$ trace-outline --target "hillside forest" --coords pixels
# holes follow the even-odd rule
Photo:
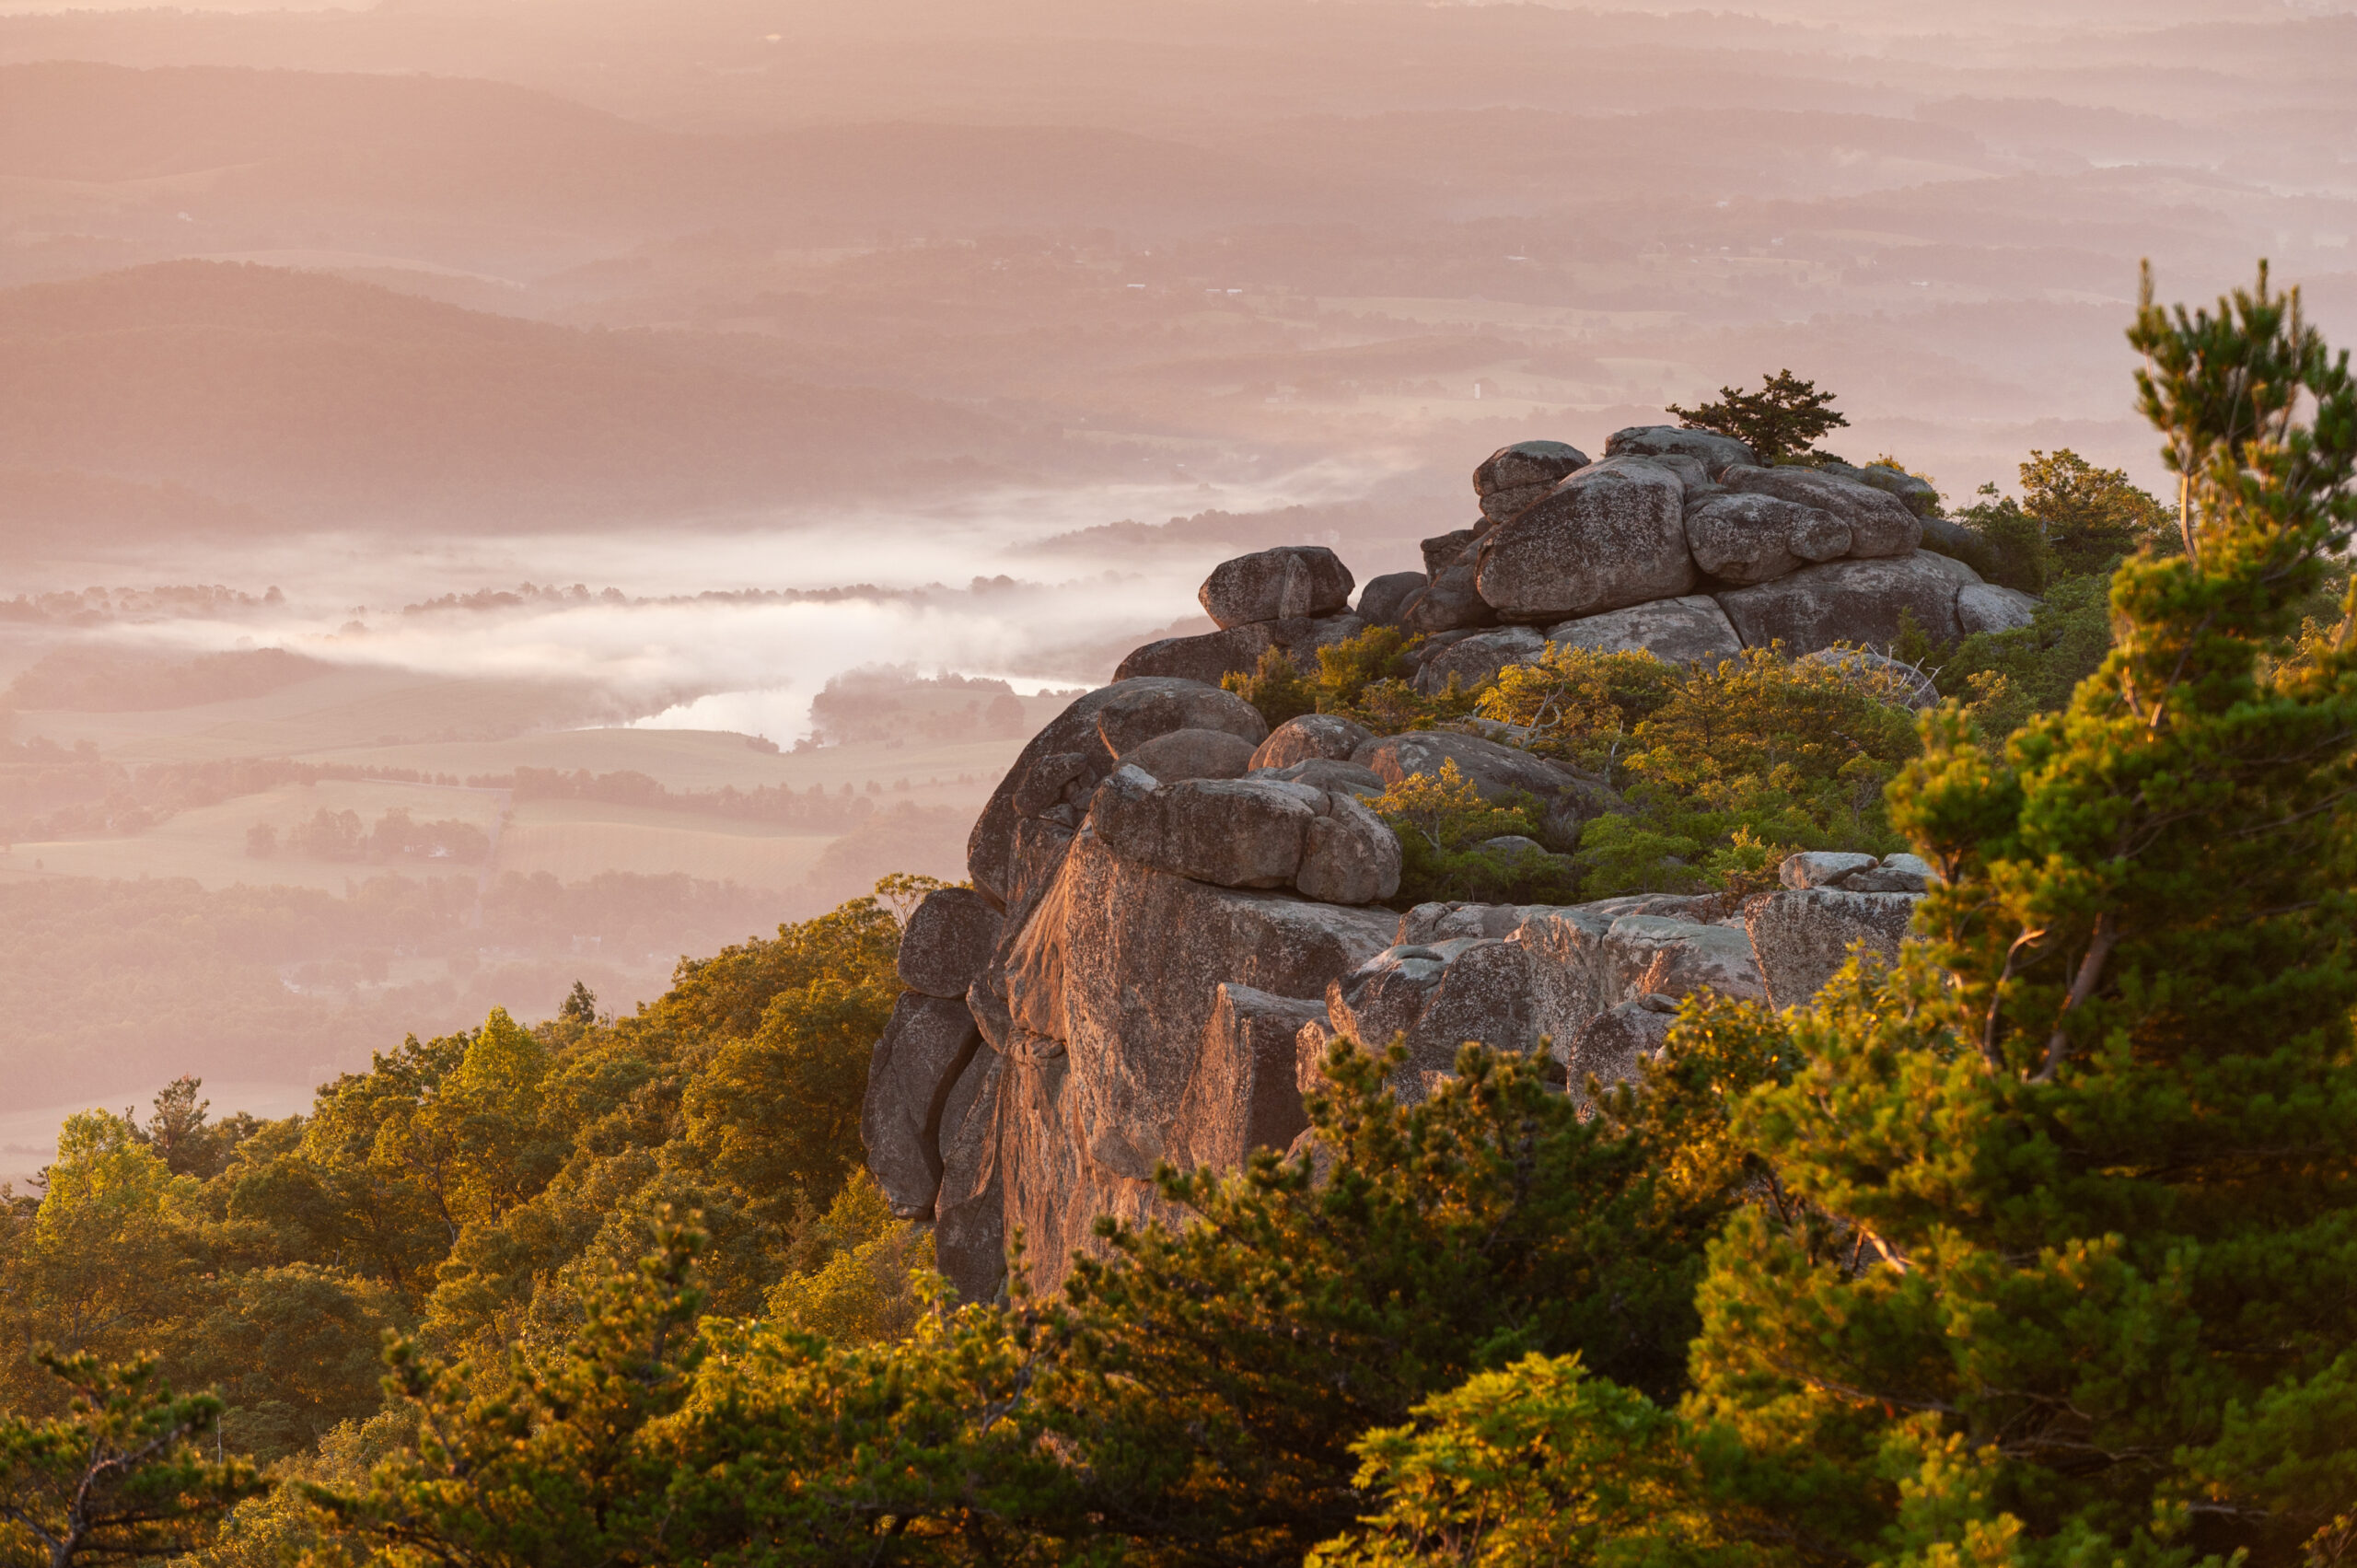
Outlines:
[[[2357,970],[2350,958],[2357,669],[2344,548],[2357,521],[2357,382],[2266,276],[2210,309],[2139,312],[2140,398],[2184,487],[2173,509],[2084,467],[2034,458],[2024,502],[1980,506],[1971,524],[2004,569],[2043,575],[2054,619],[1980,645],[1930,650],[1945,699],[1912,720],[1869,684],[1837,691],[1762,657],[1703,671],[1555,656],[1534,675],[1432,702],[1543,722],[1548,745],[1624,760],[1639,812],[1607,842],[1573,847],[1574,894],[1677,874],[1739,891],[1773,845],[1905,842],[1941,872],[1895,965],[1856,960],[1806,1007],[1688,1002],[1663,1053],[1586,1119],[1531,1060],[1466,1047],[1453,1081],[1411,1108],[1384,1086],[1385,1041],[1340,1041],[1302,1154],[1161,1178],[1196,1218],[1176,1227],[1112,1225],[1054,1298],[1027,1291],[1018,1240],[1001,1299],[957,1302],[863,1170],[856,1123],[868,1052],[893,1002],[899,923],[928,880],[897,876],[829,913],[682,963],[662,999],[614,1017],[579,985],[555,1016],[406,1040],[284,1120],[214,1114],[193,1079],[170,1082],[146,1111],[75,1117],[39,1182],[0,1208],[0,1546],[10,1561],[365,1563],[2344,1563],[2357,1549],[2357,1322],[2347,1289],[2357,1202]],[[1259,702],[1315,702],[1412,726],[1372,646],[1248,683]],[[1381,807],[1435,887],[1487,874],[1451,847],[1453,802],[1393,789]],[[2088,500],[2074,524],[2037,527],[2055,498]]]

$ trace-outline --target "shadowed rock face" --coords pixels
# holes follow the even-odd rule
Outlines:
[[[1427,580],[1424,573],[1400,572],[1382,575],[1369,582],[1361,592],[1355,610],[1357,615],[1371,625],[1397,625],[1408,600],[1423,587]]]
[[[1571,1042],[1566,1052],[1566,1090],[1585,1108],[1592,1103],[1588,1086],[1591,1081],[1604,1087],[1640,1079],[1643,1062],[1663,1050],[1675,1021],[1675,1005],[1656,997],[1645,996],[1622,1003],[1593,1018]]]
[[[1462,686],[1470,687],[1490,679],[1508,665],[1536,661],[1545,651],[1547,638],[1535,628],[1517,626],[1480,633],[1453,642],[1422,662],[1413,683],[1418,691],[1430,695],[1445,691],[1451,675],[1457,677]]]
[[[964,1001],[904,992],[877,1047],[863,1107],[862,1135],[870,1166],[897,1216],[932,1219],[942,1174],[939,1135],[943,1113],[952,1087],[980,1045],[980,1036]]]
[[[1216,566],[1199,590],[1199,598],[1206,613],[1223,629],[1251,623],[1333,615],[1346,610],[1354,583],[1351,573],[1331,550],[1319,546],[1286,546],[1232,559]]]
[[[898,955],[898,975],[903,986],[935,997],[962,998],[999,941],[1001,917],[981,895],[969,889],[941,889],[927,894],[910,916]]]
[[[1619,458],[1588,466],[1563,481],[1541,501],[1494,528],[1482,540],[1476,585],[1481,597],[1504,621],[1546,623],[1688,593],[1699,579],[1683,528],[1684,486],[1675,472],[1640,459]]]
[[[1412,633],[1427,635],[1452,631],[1497,625],[1499,612],[1483,598],[1478,587],[1476,563],[1469,555],[1436,571],[1431,581],[1404,602],[1399,612],[1399,625]]]
[[[1741,655],[1744,644],[1718,603],[1707,596],[1697,595],[1655,601],[1562,623],[1549,629],[1547,642],[1604,653],[1643,651],[1666,662],[1716,661]]]
[[[1794,655],[1817,650],[1845,641],[1884,646],[1894,645],[1902,633],[1901,611],[1910,611],[1923,633],[1936,641],[1953,640],[1960,634],[1956,607],[1960,585],[1946,571],[1918,554],[1885,560],[1846,560],[1808,567],[1770,583],[1721,592],[1713,596],[1748,648],[1780,643]]]

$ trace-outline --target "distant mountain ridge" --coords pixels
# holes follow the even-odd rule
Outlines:
[[[655,333],[585,331],[478,313],[325,275],[238,263],[180,261],[0,293],[0,470],[76,471],[147,483],[173,483],[310,527],[424,517],[531,525],[742,505],[1023,459],[1027,437],[1001,421],[949,403],[871,389],[825,388],[693,361]]]
[[[1153,226],[1334,212],[1351,199],[1343,187],[1235,156],[1099,127],[890,122],[842,124],[725,135],[681,133],[633,122],[528,87],[463,77],[197,66],[143,69],[68,60],[0,66],[0,175],[100,184],[215,171],[204,199],[215,207],[313,199],[479,211],[577,226],[660,223],[773,224],[838,236],[886,223],[928,230],[1114,220]]]

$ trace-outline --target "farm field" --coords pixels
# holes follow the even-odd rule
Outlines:
[[[545,872],[565,882],[582,881],[609,871],[656,875],[678,873],[714,882],[734,882],[745,888],[786,889],[805,879],[834,835],[790,832],[758,822],[735,821],[700,814],[634,807],[593,801],[543,800],[517,804],[499,842],[497,871],[528,876]]]
[[[480,865],[458,866],[447,860],[405,861],[390,865],[312,858],[283,849],[264,859],[248,854],[247,834],[257,824],[270,826],[281,844],[319,811],[353,813],[366,831],[389,810],[407,810],[415,821],[459,820],[492,836],[497,827],[505,792],[380,782],[331,781],[291,785],[183,810],[137,834],[97,834],[15,843],[0,855],[0,873],[108,878],[186,877],[209,889],[245,885],[311,888],[340,894],[351,884],[394,869],[407,875],[459,874],[473,880],[482,869]]]

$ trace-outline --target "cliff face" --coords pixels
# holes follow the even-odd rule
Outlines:
[[[1101,1214],[1139,1220],[1160,1213],[1155,1166],[1233,1166],[1255,1147],[1283,1148],[1306,1127],[1301,1102],[1334,1035],[1409,1047],[1395,1092],[1420,1098],[1465,1041],[1549,1054],[1571,1091],[1631,1075],[1685,995],[1705,991],[1786,1005],[1806,1000],[1859,943],[1894,954],[1929,869],[1909,856],[1799,854],[1782,867],[1784,889],[1733,910],[1718,896],[1644,895],[1573,906],[1426,904],[1396,914],[1400,847],[1360,797],[1451,763],[1487,795],[1515,789],[1539,796],[1553,828],[1570,829],[1616,804],[1601,783],[1482,735],[1433,730],[1383,738],[1330,715],[1294,719],[1271,735],[1258,712],[1214,683],[1280,645],[1303,657],[1377,621],[1424,633],[1420,656],[1471,680],[1560,643],[1693,659],[1779,641],[1792,654],[1896,638],[1902,606],[1935,637],[2026,621],[2028,601],[1919,546],[1923,530],[1902,475],[1759,469],[1739,443],[1701,431],[1622,431],[1598,464],[1558,442],[1505,448],[1476,472],[1480,522],[1427,543],[1428,572],[1406,583],[1380,577],[1347,610],[1353,578],[1328,550],[1295,546],[1225,563],[1201,595],[1221,631],[1148,645],[1036,736],[992,797],[969,844],[972,889],[934,893],[911,918],[900,958],[906,994],[874,1057],[865,1124],[869,1164],[900,1214],[933,1222],[940,1266],[970,1298],[999,1289],[1005,1245],[1019,1228],[1033,1288],[1054,1289]]]

